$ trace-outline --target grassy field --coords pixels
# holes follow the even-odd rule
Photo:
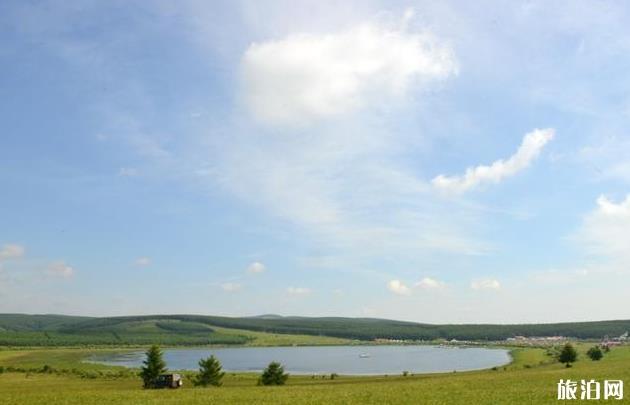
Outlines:
[[[93,373],[90,378],[71,374],[7,372],[0,374],[0,404],[194,404],[219,403],[236,404],[240,403],[283,404],[454,404],[539,404],[556,403],[556,385],[559,379],[623,379],[627,385],[630,380],[630,346],[615,348],[600,362],[590,361],[584,354],[589,345],[579,345],[580,359],[573,367],[568,369],[550,359],[544,349],[526,348],[513,350],[513,364],[493,370],[459,373],[407,376],[352,377],[341,376],[334,380],[320,376],[292,376],[285,387],[259,387],[255,385],[257,376],[252,374],[227,374],[221,388],[192,388],[189,383],[179,390],[142,390],[140,379],[130,372],[110,367],[78,362],[94,350],[76,349],[0,351],[0,365],[18,367],[42,367],[45,363],[57,369],[70,369],[75,368]]]

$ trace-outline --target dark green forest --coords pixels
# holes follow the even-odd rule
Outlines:
[[[516,336],[563,336],[581,339],[600,339],[606,335],[619,336],[630,329],[630,320],[544,324],[523,324],[501,325],[492,324],[438,325],[380,319],[328,317],[319,318],[270,316],[233,318],[229,317],[194,315],[152,315],[96,318],[53,315],[0,314],[0,346],[61,346],[84,345],[137,345],[155,343],[170,345],[245,344],[250,338],[235,332],[215,331],[212,327],[220,327],[272,333],[318,335],[346,338],[364,341],[379,339],[423,340],[448,339],[486,341],[504,340]]]

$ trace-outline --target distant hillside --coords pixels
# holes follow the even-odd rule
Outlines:
[[[247,317],[245,318],[252,318],[257,319],[255,318],[262,319],[282,319],[283,317],[283,316],[275,314],[262,314],[264,315],[260,315]]]
[[[202,323],[158,316],[154,317],[97,318],[50,315],[18,315],[14,314],[4,315],[0,314],[0,346],[63,346],[86,345],[141,345],[157,343],[167,345],[206,345],[210,344],[235,345],[247,343],[251,338],[238,333],[217,332],[206,323]]]
[[[60,315],[36,315],[14,314],[0,314],[0,331],[33,331],[52,330],[63,325],[66,325],[86,320],[93,319],[89,317],[70,316]]]
[[[474,340],[502,340],[515,336],[565,336],[586,339],[599,339],[606,335],[619,336],[630,329],[630,320],[569,323],[496,325],[488,324],[450,325],[437,325],[380,319],[328,317],[317,318],[301,317],[283,317],[276,315],[238,318],[196,315],[155,315],[95,318],[52,315],[0,314],[0,345],[108,345],[157,343],[175,345],[224,344],[246,344],[249,338],[237,332],[215,331],[212,327],[235,329],[282,334],[297,334],[346,338],[367,341],[378,339],[430,340],[441,339]]]

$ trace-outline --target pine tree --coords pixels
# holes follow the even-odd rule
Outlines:
[[[571,363],[576,361],[577,357],[577,352],[573,346],[569,343],[566,343],[559,355],[559,361],[566,364],[566,367],[571,367]]]
[[[194,381],[194,385],[199,386],[206,386],[210,385],[215,386],[219,386],[222,384],[221,380],[225,374],[222,370],[222,366],[218,359],[217,359],[212,355],[205,359],[201,359],[198,364],[199,364],[199,372]]]
[[[268,366],[264,371],[260,378],[258,382],[259,385],[284,385],[289,376],[289,375],[284,373],[284,369],[282,365],[276,362],[271,362]]]
[[[603,358],[603,353],[599,346],[593,346],[587,351],[587,355],[594,361],[597,361]]]
[[[144,365],[141,370],[140,375],[143,380],[144,388],[156,388],[157,380],[159,376],[167,371],[165,362],[162,357],[163,353],[157,345],[152,345],[146,353],[146,358],[143,362]]]

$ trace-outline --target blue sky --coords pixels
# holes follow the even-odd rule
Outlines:
[[[178,2],[4,1],[0,11],[0,312],[112,315],[157,313],[329,315],[380,317],[428,322],[539,322],[628,318],[627,293],[630,283],[630,76],[629,8],[617,2],[419,2]]]

